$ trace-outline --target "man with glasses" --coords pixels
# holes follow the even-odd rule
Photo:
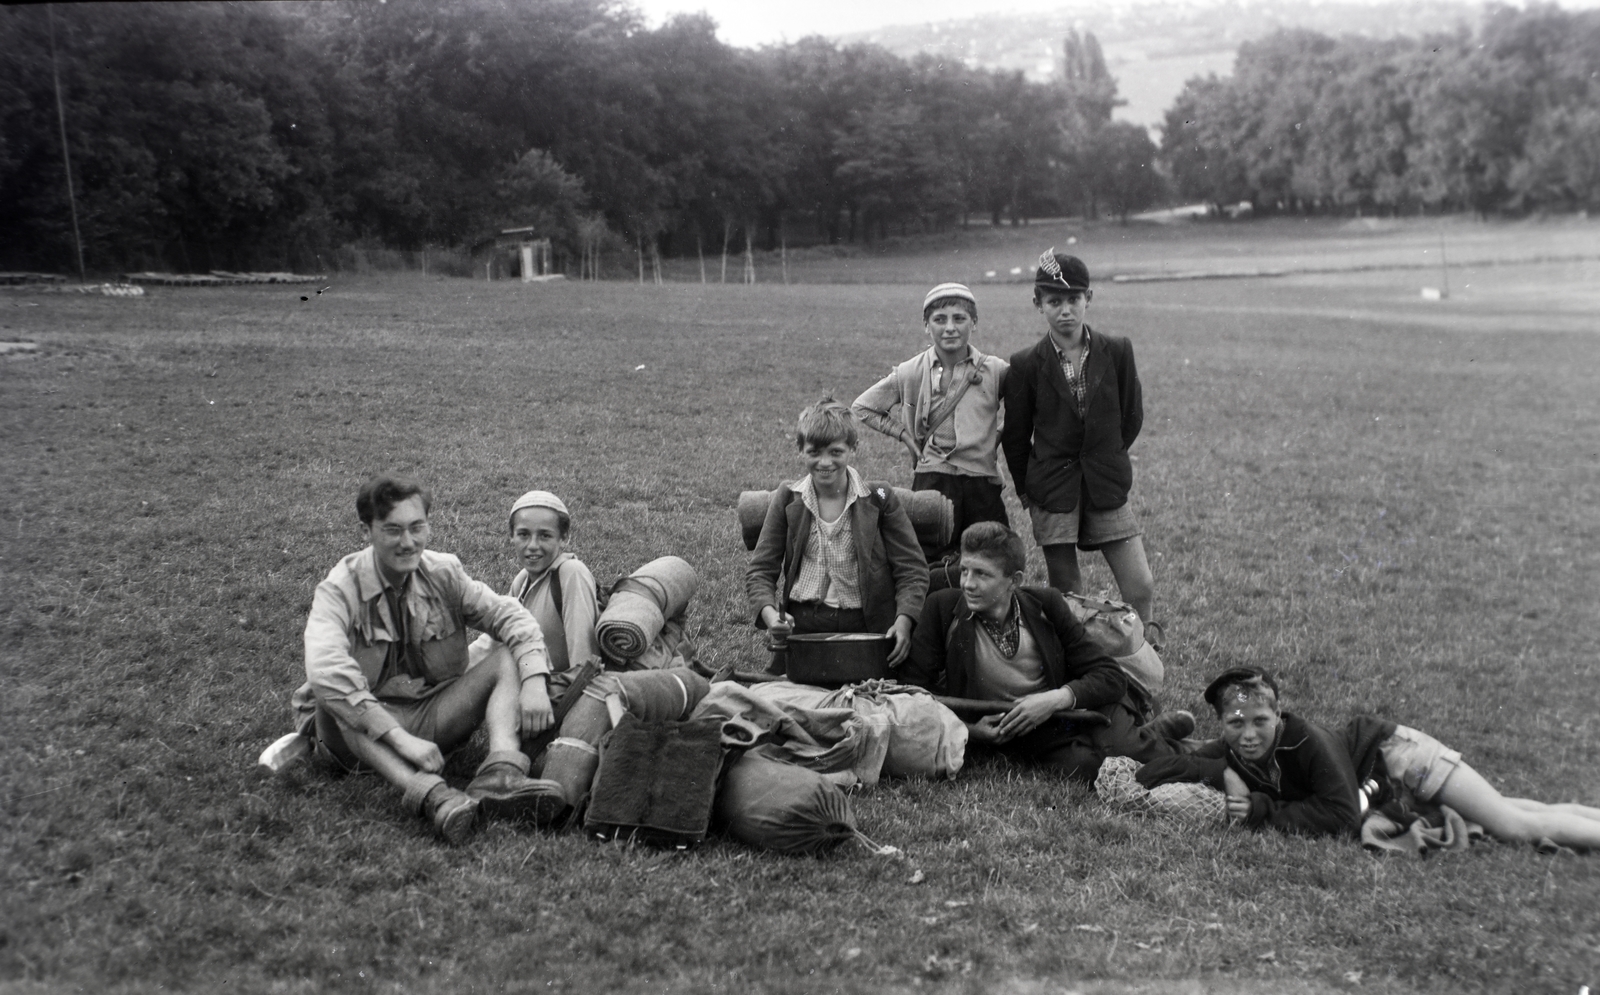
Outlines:
[[[1130,341],[1091,329],[1083,320],[1092,297],[1087,266],[1076,257],[1051,250],[1042,253],[1035,276],[1033,303],[1045,321],[1046,333],[1038,343],[1013,355],[1004,389],[1005,420],[1000,442],[1017,492],[1030,515],[1035,537],[1045,557],[1050,585],[1063,592],[1083,593],[1076,549],[1102,551],[1123,597],[1145,622],[1147,639],[1155,646],[1160,641],[1159,628],[1151,620],[1154,586],[1137,522],[1127,504],[1133,472],[1128,451],[1143,425],[1142,394]]]
[[[529,759],[520,749],[520,736],[541,733],[554,720],[545,685],[549,668],[542,632],[526,607],[468,576],[457,557],[428,550],[430,493],[416,481],[387,475],[370,481],[357,495],[357,511],[368,546],[343,558],[316,589],[305,631],[306,683],[293,696],[304,730],[314,731],[318,753],[346,771],[371,768],[404,793],[405,808],[428,819],[441,837],[458,843],[472,833],[480,807],[491,816],[536,818],[543,807],[565,803],[558,785],[528,777]],[[489,754],[464,792],[449,786],[441,776],[445,753],[466,742],[480,725],[487,733]],[[487,632],[509,647],[511,654],[468,670],[467,625]]]

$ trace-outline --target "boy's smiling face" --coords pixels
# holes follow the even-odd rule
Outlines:
[[[1076,337],[1082,327],[1085,313],[1093,291],[1045,288],[1036,292],[1035,307],[1043,315],[1050,330],[1063,338],[1070,339]]]
[[[814,484],[829,489],[842,485],[848,478],[848,469],[854,459],[855,449],[842,439],[823,444],[808,441],[800,448],[800,458]]]
[[[959,304],[952,303],[936,308],[929,313],[925,322],[925,329],[933,348],[949,357],[958,358],[966,353],[970,337],[975,328],[976,320],[971,317],[967,308]]]

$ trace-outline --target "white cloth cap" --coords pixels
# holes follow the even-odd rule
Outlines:
[[[965,285],[953,282],[947,282],[934,287],[926,295],[923,304],[924,310],[936,300],[953,297],[966,299],[976,305],[976,298],[970,289]]]
[[[514,517],[518,511],[528,508],[548,508],[570,519],[570,514],[566,506],[557,496],[550,492],[541,490],[533,490],[525,493],[515,501],[509,513],[509,517]]]

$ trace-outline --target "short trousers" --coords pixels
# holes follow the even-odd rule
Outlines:
[[[1445,746],[1430,735],[1409,727],[1397,725],[1394,733],[1379,746],[1384,767],[1389,776],[1402,783],[1418,801],[1431,802],[1458,767],[1465,766],[1460,753]]]
[[[425,697],[414,699],[381,699],[383,707],[397,720],[401,729],[410,734],[435,743],[442,752],[448,752],[461,743],[440,741],[437,714],[441,704],[449,697],[444,693],[461,679],[451,678],[433,686]],[[362,769],[362,765],[345,741],[343,729],[332,714],[319,706],[316,712],[316,728],[317,750],[320,755],[331,759],[349,773]]]
[[[1073,511],[1064,513],[1047,511],[1030,501],[1027,506],[1037,544],[1041,546],[1076,544],[1080,549],[1093,550],[1117,541],[1140,536],[1142,532],[1128,502],[1115,509],[1104,511],[1088,508],[1081,499]]]

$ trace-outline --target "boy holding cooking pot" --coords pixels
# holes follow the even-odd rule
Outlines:
[[[1129,696],[1127,678],[1117,663],[1090,639],[1060,593],[1051,587],[1023,587],[1026,551],[1020,535],[1000,523],[982,522],[970,526],[961,537],[960,587],[934,592],[927,599],[901,680],[956,698],[997,703],[994,711],[968,723],[970,741],[1063,770],[1073,778],[1092,782],[1106,756],[1128,756],[1144,762],[1180,753],[1180,739],[1192,733],[1195,719],[1188,712],[1170,712],[1140,726],[1140,709]]]
[[[794,633],[845,632],[879,632],[892,639],[887,658],[891,667],[901,664],[910,652],[912,630],[928,589],[927,567],[911,521],[888,484],[864,482],[853,465],[859,438],[858,425],[849,408],[827,396],[800,412],[795,440],[806,476],[774,489],[747,573],[746,588],[759,628],[791,628]]]

